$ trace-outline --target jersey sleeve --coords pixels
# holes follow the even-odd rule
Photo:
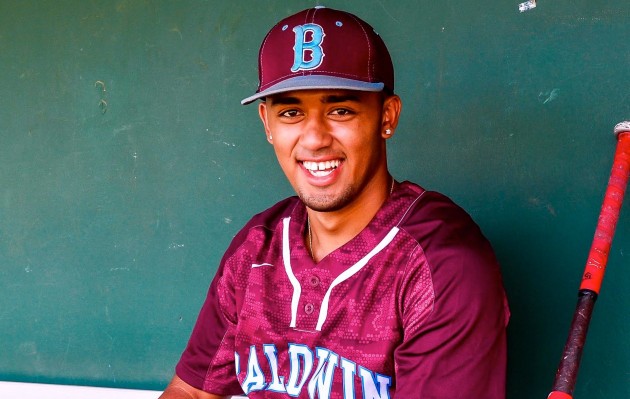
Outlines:
[[[235,359],[235,337],[240,309],[242,305],[242,294],[247,284],[251,263],[246,264],[241,257],[245,247],[250,252],[256,252],[261,244],[271,237],[273,229],[265,226],[275,226],[288,213],[293,209],[298,201],[297,197],[291,197],[275,205],[264,212],[255,216],[237,233],[224,255],[209,289],[188,343],[176,367],[176,375],[195,388],[223,396],[242,395],[243,391],[237,379]]]
[[[425,399],[464,398],[505,399],[506,350],[506,330],[509,314],[500,271],[492,249],[475,224],[463,210],[444,203],[424,209],[432,214],[428,223],[415,226],[419,245],[407,268],[407,275],[400,299],[404,336],[403,343],[395,350],[396,376],[396,397]]]
[[[234,355],[234,337],[236,325],[236,308],[230,281],[230,270],[224,265],[229,257],[227,251],[210,286],[206,299],[202,307],[188,343],[176,367],[176,375],[193,387],[212,393],[220,395],[233,395],[242,394],[242,390],[236,378]]]

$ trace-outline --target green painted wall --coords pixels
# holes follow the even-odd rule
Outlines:
[[[251,215],[292,193],[264,139],[254,107],[242,107],[238,102],[256,87],[256,51],[267,29],[280,18],[315,4],[311,1],[191,1],[2,0],[0,12],[0,379],[158,389],[165,385],[184,346],[221,255],[236,231]],[[599,211],[616,144],[611,130],[617,122],[630,118],[630,3],[626,0],[538,1],[538,8],[519,14],[516,1],[328,1],[323,4],[352,11],[371,22],[388,42],[396,65],[398,91],[405,102],[401,125],[390,145],[391,168],[398,180],[409,179],[451,196],[472,214],[492,242],[501,261],[513,313],[509,333],[509,399],[547,397],[575,305],[577,289]],[[619,222],[602,293],[596,307],[578,381],[576,398],[630,398],[630,290],[630,213],[627,203]]]

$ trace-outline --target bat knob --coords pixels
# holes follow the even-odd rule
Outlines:
[[[574,398],[570,395],[566,393],[559,391],[552,391],[547,398],[548,399],[572,399]]]
[[[630,121],[625,121],[618,123],[614,128],[614,133],[617,137],[622,133],[630,132]]]

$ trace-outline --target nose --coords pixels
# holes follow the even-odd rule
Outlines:
[[[304,122],[303,129],[301,133],[300,141],[303,147],[311,150],[315,150],[329,146],[332,141],[332,129],[330,124],[323,115],[315,114],[309,114]]]

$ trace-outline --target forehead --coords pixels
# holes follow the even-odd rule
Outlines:
[[[380,98],[381,92],[373,92],[339,89],[310,89],[308,90],[298,90],[275,94],[267,97],[266,101],[272,105],[277,104],[299,104],[313,102],[323,103],[322,104],[347,102],[362,103],[371,103],[376,99]]]

